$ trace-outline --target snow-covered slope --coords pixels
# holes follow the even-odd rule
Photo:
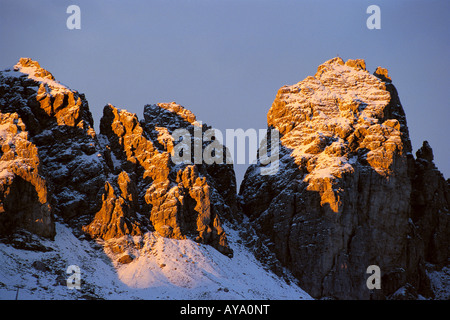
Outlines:
[[[199,244],[191,240],[177,240],[160,237],[150,232],[141,237],[131,237],[134,244],[126,248],[125,253],[114,254],[114,247],[125,243],[119,239],[114,239],[104,242],[92,242],[75,237],[71,228],[60,222],[56,222],[56,240],[40,240],[40,244],[52,250],[45,252],[16,249],[11,246],[0,243],[0,299],[27,299],[270,299],[311,299],[309,295],[292,282],[288,284],[264,268],[241,242],[237,231],[226,227],[226,231],[229,236],[230,245],[235,253],[233,258],[228,258],[210,246]],[[72,275],[65,273],[69,265],[77,265],[81,271],[81,289],[68,289],[66,280]],[[134,261],[123,264],[117,261],[126,254],[133,255]]]

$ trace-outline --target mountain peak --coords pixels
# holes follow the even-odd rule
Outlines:
[[[426,141],[413,157],[404,111],[387,69],[379,67],[371,75],[364,60],[335,57],[319,66],[315,75],[279,89],[267,116],[268,130],[279,130],[277,148],[272,135],[269,143],[260,145],[273,156],[278,156],[277,171],[267,175],[261,173],[262,160],[249,166],[237,196],[233,164],[196,163],[196,148],[203,153],[213,142],[197,138],[197,133],[206,134],[210,127],[201,123],[190,110],[174,102],[145,105],[143,119],[132,113],[109,104],[104,107],[98,136],[94,131],[92,117],[85,95],[62,85],[36,61],[22,57],[14,68],[0,72],[0,271],[9,276],[0,289],[0,295],[11,288],[20,288],[34,298],[51,291],[52,298],[59,297],[61,286],[46,285],[42,280],[53,282],[65,260],[73,260],[74,248],[84,248],[77,252],[89,293],[94,286],[97,297],[111,297],[113,289],[91,284],[110,283],[103,271],[108,270],[127,287],[121,294],[135,287],[148,287],[152,295],[159,288],[169,295],[168,288],[205,298],[235,292],[241,297],[269,297],[266,292],[273,292],[273,286],[257,268],[243,269],[252,258],[249,249],[275,274],[290,280],[290,272],[313,297],[370,299],[432,297],[427,262],[440,266],[448,264],[450,233],[448,184],[433,163],[433,151]],[[369,265],[377,265],[383,273],[381,290],[367,290],[365,271]],[[32,265],[38,270],[47,261],[52,274],[48,279],[39,273],[40,289],[27,266],[38,257]],[[99,269],[100,244],[111,261]],[[234,290],[254,278],[262,290],[256,293],[253,281],[241,293]],[[181,151],[189,155],[182,162],[170,160]],[[216,287],[221,283],[232,284],[233,288],[226,291]],[[178,134],[177,129],[185,129],[181,141]],[[24,280],[16,284],[17,273]],[[28,254],[21,249],[40,251]]]
[[[340,57],[336,57],[334,58],[329,60],[321,64],[318,68],[315,77],[320,77],[321,73],[322,70],[333,69],[341,70],[343,69],[339,69],[343,66],[350,67],[356,70],[366,71],[366,67],[365,60],[363,59],[348,59],[345,63],[344,60]]]
[[[147,126],[151,126],[147,128],[150,132],[154,131],[155,135],[158,130],[156,127],[165,127],[170,133],[177,129],[183,128],[185,129],[193,126],[196,127],[200,127],[201,123],[196,120],[196,116],[188,109],[174,102],[166,103],[148,104],[144,106],[144,119]],[[155,129],[156,131],[152,130]]]
[[[16,76],[27,75],[27,78],[48,86],[51,90],[51,94],[55,95],[58,93],[66,93],[72,90],[56,81],[53,75],[49,71],[45,69],[40,66],[39,62],[27,57],[22,57],[17,64],[13,66],[14,72],[9,73],[8,75]],[[15,72],[19,72],[19,74],[15,74]]]
[[[14,70],[24,73],[28,74],[33,77],[52,80],[56,80],[55,79],[51,73],[40,66],[39,62],[26,57],[22,57],[19,61],[14,67]]]
[[[172,103],[158,103],[157,105],[160,107],[175,113],[177,114],[187,121],[191,123],[192,123],[197,120],[196,119],[195,115],[189,110],[180,105],[175,102],[170,102]]]
[[[425,271],[420,261],[423,257],[417,248],[426,248],[425,258],[436,263],[446,264],[448,253],[448,232],[438,228],[448,221],[447,184],[431,162],[433,158],[431,148],[427,143],[418,151],[416,164],[413,159],[405,114],[397,92],[386,69],[378,67],[373,75],[369,72],[363,59],[344,60],[338,56],[321,64],[316,73],[295,84],[284,86],[279,89],[267,116],[268,127],[280,131],[279,172],[273,176],[261,175],[261,162],[249,167],[240,188],[243,212],[249,217],[263,242],[271,243],[275,254],[298,278],[312,296],[348,299],[394,298],[411,285],[422,290],[421,294],[428,295],[427,278],[421,276]],[[377,264],[383,271],[384,289],[373,293],[366,289],[365,280],[359,276],[370,264]],[[417,236],[411,227],[412,221],[418,225],[421,235]],[[397,270],[402,270],[402,281],[394,282]],[[414,251],[415,255],[405,256]]]

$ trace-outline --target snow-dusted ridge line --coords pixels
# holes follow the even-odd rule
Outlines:
[[[50,90],[50,92],[53,96],[59,93],[75,92],[66,86],[55,80],[52,74],[48,71],[40,67],[39,63],[29,58],[21,58],[17,64],[13,66],[13,71],[5,72],[4,70],[4,75],[7,76],[19,77],[26,74],[28,78],[41,83],[47,86]]]

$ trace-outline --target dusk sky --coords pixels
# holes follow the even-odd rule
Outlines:
[[[142,119],[144,104],[175,101],[192,111],[199,120],[221,130],[240,128],[266,128],[266,116],[278,89],[284,85],[292,85],[315,73],[320,64],[338,55],[345,60],[357,58],[365,59],[367,68],[371,73],[379,66],[387,68],[405,109],[414,152],[427,140],[433,148],[436,164],[447,179],[450,175],[449,149],[450,51],[450,1],[335,1],[278,1],[272,0],[208,1],[11,1],[0,0],[0,69],[11,67],[22,57],[31,57],[52,73],[57,80],[78,91],[86,94],[97,130],[104,105],[108,103],[135,113]],[[70,30],[66,27],[67,7],[73,3],[81,8],[81,30]],[[381,29],[369,30],[366,25],[368,5],[377,4],[381,10]],[[236,171],[238,180],[242,179],[245,167],[239,166]]]

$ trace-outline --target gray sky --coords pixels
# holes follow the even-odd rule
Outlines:
[[[97,129],[104,104],[109,103],[135,113],[142,119],[143,105],[151,103],[175,101],[194,112],[198,119],[225,132],[225,128],[266,128],[266,115],[280,86],[294,84],[315,73],[318,65],[338,55],[344,59],[365,58],[368,71],[373,72],[378,65],[387,68],[399,93],[406,114],[414,151],[421,146],[423,140],[428,140],[433,148],[436,164],[447,179],[450,173],[448,130],[450,92],[449,88],[450,64],[449,60],[450,46],[450,1],[408,1],[404,0],[388,1],[295,1],[257,0],[125,1],[50,1],[0,0],[0,69],[11,67],[22,57],[30,57],[52,72],[56,79],[74,89],[86,94]],[[381,9],[381,30],[370,30],[366,27],[367,7],[376,3]],[[65,10],[72,3],[81,8],[81,30],[70,30],[65,26],[68,15]],[[242,179],[246,167],[241,165],[236,168],[238,180]]]

